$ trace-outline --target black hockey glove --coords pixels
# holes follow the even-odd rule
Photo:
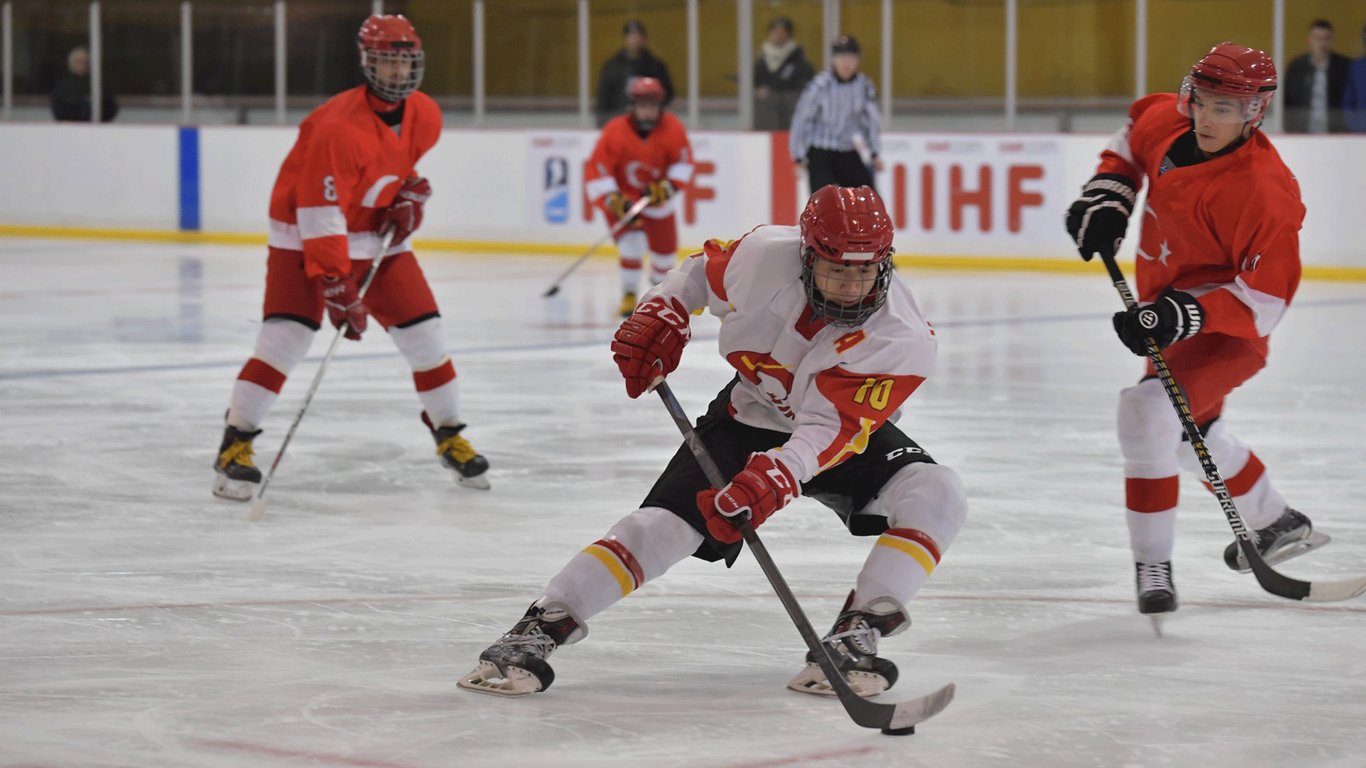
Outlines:
[[[1097,174],[1083,187],[1082,194],[1070,207],[1065,216],[1065,224],[1083,259],[1089,262],[1096,252],[1112,258],[1119,248],[1125,234],[1129,218],[1134,208],[1137,192],[1132,183],[1124,177],[1116,174]]]
[[[1137,356],[1147,356],[1146,339],[1151,337],[1160,350],[1173,343],[1193,336],[1200,331],[1203,321],[1203,310],[1196,298],[1188,293],[1168,288],[1163,291],[1153,304],[1117,313],[1113,317],[1113,325],[1120,340]]]

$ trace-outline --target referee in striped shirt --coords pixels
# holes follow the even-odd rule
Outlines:
[[[879,114],[873,83],[859,71],[860,48],[856,38],[842,34],[832,42],[832,68],[817,74],[804,90],[796,106],[790,132],[790,151],[795,163],[806,168],[812,193],[829,183],[850,188],[863,185],[874,187],[873,170],[881,171]],[[860,153],[861,147],[870,152],[872,168],[866,165]]]

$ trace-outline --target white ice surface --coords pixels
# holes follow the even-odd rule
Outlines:
[[[508,701],[457,690],[455,683],[567,559],[636,505],[679,440],[658,400],[627,401],[607,350],[617,297],[614,265],[591,261],[553,301],[539,297],[566,259],[424,255],[459,373],[469,438],[492,460],[492,493],[460,490],[436,463],[406,368],[380,329],[341,348],[271,487],[265,520],[250,526],[246,506],[210,497],[210,469],[231,384],[255,337],[265,257],[259,248],[0,239],[0,766],[363,766],[894,766],[1361,768],[1366,759],[1366,601],[1313,606],[1273,598],[1220,562],[1231,534],[1215,502],[1191,479],[1185,482],[1175,572],[1183,603],[1159,641],[1135,610],[1113,415],[1117,390],[1135,380],[1141,364],[1114,341],[1108,320],[1118,300],[1105,277],[904,271],[942,339],[940,372],[913,396],[901,426],[963,477],[971,498],[969,522],[912,609],[913,629],[883,645],[903,672],[890,700],[957,682],[958,701],[910,738],[890,738],[852,726],[835,702],[786,691],[805,649],[753,560],[744,555],[734,570],[690,560],[591,622],[589,639],[554,656],[558,680],[546,694]],[[1271,366],[1230,400],[1227,423],[1260,454],[1288,499],[1335,538],[1331,546],[1282,567],[1297,577],[1341,578],[1366,572],[1366,285],[1306,282],[1274,339]],[[818,629],[828,627],[872,540],[850,538],[820,505],[803,499],[760,530]],[[730,376],[714,349],[715,322],[701,319],[674,388],[695,416]],[[321,333],[309,360],[294,373],[258,442],[258,463],[269,464],[329,340]]]

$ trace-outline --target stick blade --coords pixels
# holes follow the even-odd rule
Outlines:
[[[258,498],[253,504],[249,511],[247,518],[249,522],[255,523],[261,520],[265,511],[265,504],[264,499]]]
[[[1307,602],[1331,602],[1345,600],[1357,597],[1366,593],[1366,577],[1346,580],[1327,582],[1318,581],[1312,582],[1309,593],[1303,600]]]
[[[553,296],[557,294],[561,287],[557,284],[552,286],[543,294],[543,298],[548,298]]]
[[[886,721],[874,724],[858,723],[867,727],[876,727],[894,730],[914,726],[935,716],[947,708],[954,698],[957,688],[952,682],[939,689],[918,699],[900,702],[888,708],[892,710],[889,717],[885,717]]]

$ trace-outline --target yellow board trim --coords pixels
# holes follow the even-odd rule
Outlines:
[[[632,578],[621,565],[614,555],[597,545],[591,545],[582,550],[600,561],[616,579],[621,589],[623,598],[633,592],[633,582]]]
[[[185,232],[161,230],[14,225],[0,225],[0,237],[13,237],[258,246],[266,245],[266,235],[257,233],[203,232]],[[1009,257],[997,256],[900,253],[893,258],[896,265],[914,270],[924,269],[966,271],[1002,271],[1080,274],[1104,273],[1101,266],[1074,258]],[[587,245],[574,244],[463,240],[419,239],[414,243],[417,250],[460,253],[582,256]],[[1366,267],[1344,267],[1307,265],[1302,268],[1302,279],[1339,282],[1366,282]],[[616,258],[619,254],[614,246],[605,245],[594,251],[597,258]],[[696,252],[695,247],[678,250],[679,257],[686,257]],[[1129,269],[1133,268],[1130,262],[1123,265]]]
[[[877,540],[876,545],[887,547],[901,551],[913,558],[928,574],[932,573],[936,565],[932,557],[919,544],[889,535],[884,534]]]

